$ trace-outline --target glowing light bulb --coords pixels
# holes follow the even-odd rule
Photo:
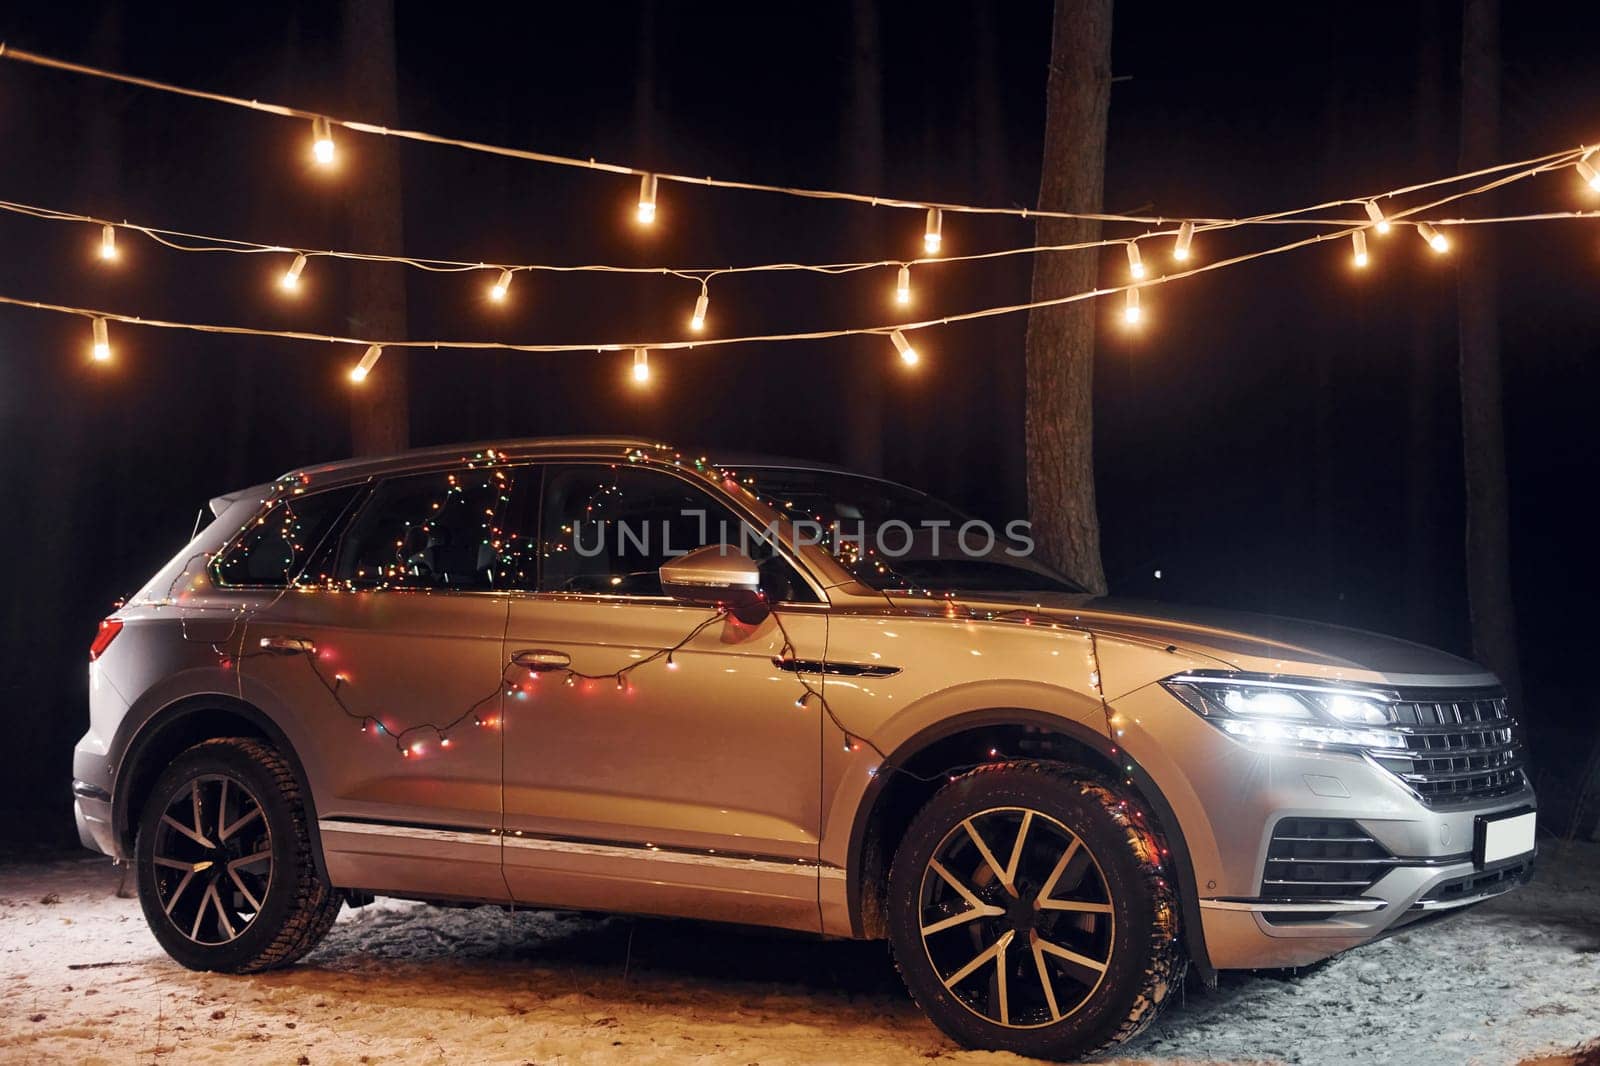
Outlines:
[[[299,287],[301,274],[307,263],[307,256],[303,253],[297,253],[293,261],[281,280],[281,286],[288,291],[296,291]]]
[[[112,351],[109,342],[108,324],[106,318],[96,317],[92,323],[92,358],[98,362],[107,362],[111,359]]]
[[[508,269],[501,269],[495,282],[489,291],[490,298],[497,302],[505,301],[512,279],[512,272]]]
[[[940,249],[942,242],[942,211],[938,208],[930,208],[927,213],[924,238],[924,247],[926,252],[930,254],[936,254]]]
[[[1443,253],[1449,250],[1450,244],[1447,238],[1432,226],[1425,222],[1417,223],[1418,233],[1430,246],[1437,253]]]
[[[1595,153],[1591,151],[1576,163],[1576,169],[1581,178],[1595,191],[1600,191],[1600,172],[1588,161]]]
[[[1376,230],[1381,236],[1390,233],[1391,224],[1375,201],[1366,201],[1364,205],[1366,212],[1373,223]]]
[[[312,152],[314,160],[320,165],[327,166],[333,164],[335,153],[335,147],[331,132],[331,124],[326,117],[318,116],[313,119],[313,137]]]
[[[647,348],[634,348],[634,357],[632,371],[632,379],[637,384],[646,384],[650,379],[650,372]]]
[[[691,329],[698,331],[703,330],[709,303],[709,293],[703,282],[701,291],[696,301],[690,323]]]
[[[651,224],[655,220],[656,214],[657,179],[655,175],[647,173],[641,176],[641,183],[637,211],[637,221],[642,224]]]
[[[1126,300],[1124,312],[1124,321],[1130,325],[1136,325],[1141,321],[1142,315],[1140,304],[1139,288],[1131,287],[1126,290]]]
[[[349,377],[352,382],[358,384],[364,382],[381,356],[382,352],[381,346],[373,344],[369,346],[356,366],[350,370]]]
[[[102,229],[102,238],[99,253],[101,259],[107,261],[113,261],[117,259],[119,254],[116,246],[115,229],[111,224],[103,224]]]
[[[1138,280],[1145,277],[1146,272],[1142,260],[1141,254],[1136,242],[1129,242],[1126,249],[1130,276]]]
[[[916,350],[909,342],[900,330],[893,330],[890,335],[892,342],[896,348],[903,363],[910,367],[918,364],[920,357]]]
[[[1191,245],[1194,232],[1194,224],[1190,221],[1184,221],[1180,226],[1176,238],[1173,253],[1174,260],[1185,261],[1190,257]]]
[[[1354,248],[1353,259],[1354,265],[1358,268],[1363,268],[1367,266],[1369,261],[1365,232],[1361,230],[1356,230],[1351,233]]]
[[[898,272],[896,292],[896,303],[907,306],[911,301],[910,270],[908,265],[902,265]]]

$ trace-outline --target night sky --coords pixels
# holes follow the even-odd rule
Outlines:
[[[1290,253],[1144,292],[1145,327],[1125,333],[1118,302],[1104,302],[1095,394],[1097,469],[1106,569],[1114,593],[1303,616],[1395,633],[1467,653],[1454,260],[1474,255],[1475,233],[1459,232],[1448,259],[1399,232],[1373,242],[1371,268],[1353,275],[1346,243]],[[207,497],[348,452],[348,347],[114,328],[115,365],[89,366],[84,321],[0,307],[0,557],[10,562],[0,699],[11,758],[0,800],[23,813],[0,833],[70,840],[70,748],[85,727],[84,655],[97,621],[182,545]],[[472,6],[401,3],[398,20],[402,123],[415,129],[679,172],[828,189],[848,186],[853,147],[845,137],[850,5],[648,4]],[[1124,4],[1117,16],[1106,188],[1108,211],[1235,217],[1383,190],[1456,172],[1460,14],[1453,3],[1286,6]],[[658,384],[645,396],[627,387],[623,355],[413,355],[412,442],[594,432],[643,434],[687,445],[851,462],[843,418],[851,389],[882,391],[885,473],[998,521],[1024,515],[1020,314],[921,334],[922,367],[907,375],[882,341],[731,347],[652,359]],[[1600,342],[1600,224],[1587,220],[1498,226],[1515,591],[1538,784],[1550,809],[1595,734],[1589,608],[1597,450],[1590,438]],[[363,194],[362,139],[342,133],[337,176],[311,172],[306,124],[0,61],[0,199],[283,245],[344,248],[347,204]],[[404,144],[405,252],[467,260],[691,266],[915,257],[920,214],[664,184],[656,232],[643,236],[630,221],[637,180]],[[994,5],[887,3],[881,9],[886,176],[887,195],[1025,207],[1037,192],[1051,5],[1022,0]],[[0,38],[12,46],[192,86],[346,115],[337,5],[13,4],[0,17]],[[0,294],[183,320],[361,335],[342,294],[351,271],[402,269],[313,260],[297,300],[279,296],[280,258],[179,254],[125,234],[115,269],[95,263],[96,230],[0,215]],[[485,275],[407,274],[411,337],[545,342],[679,338],[697,289],[678,279],[521,275],[504,309],[484,300]],[[1592,5],[1505,5],[1503,159],[1600,142],[1599,11]],[[713,283],[710,336],[891,322],[892,271],[842,278],[768,276]],[[917,317],[1027,300],[1031,264],[1019,259],[917,271]],[[1498,198],[1496,213],[1600,207],[1569,170],[1525,183]],[[948,216],[944,247],[953,254],[1031,243],[1031,223]],[[1201,237],[1200,261],[1279,241],[1279,231]],[[1126,264],[1116,248],[1104,256],[1103,281],[1120,283]]]

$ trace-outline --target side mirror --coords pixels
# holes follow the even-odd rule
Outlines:
[[[741,617],[753,611],[764,613],[764,605],[759,587],[761,578],[757,564],[736,547],[712,543],[671,560],[659,568],[659,579],[664,594],[690,604],[725,607]]]

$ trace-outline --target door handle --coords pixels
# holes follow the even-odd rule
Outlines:
[[[535,672],[565,669],[570,665],[571,657],[566,653],[553,650],[535,649],[517,651],[512,657],[512,662],[516,665]]]
[[[259,645],[262,649],[279,654],[314,654],[316,649],[313,641],[303,638],[273,635],[260,638]]]

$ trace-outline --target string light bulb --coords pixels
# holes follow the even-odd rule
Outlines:
[[[364,382],[382,355],[382,347],[375,344],[369,346],[356,366],[351,369],[349,376],[351,382],[358,384]]]
[[[1376,230],[1381,236],[1390,233],[1391,224],[1375,200],[1369,200],[1364,202],[1364,207]]]
[[[118,257],[118,250],[116,246],[115,227],[109,224],[102,224],[102,238],[99,251],[99,257],[105,261],[115,261]]]
[[[698,332],[704,329],[705,321],[709,303],[709,295],[707,285],[702,281],[701,290],[695,304],[690,323],[691,329]]]
[[[1126,300],[1124,312],[1124,321],[1130,325],[1136,325],[1141,321],[1142,315],[1140,304],[1140,290],[1136,287],[1131,287],[1126,290]]]
[[[639,223],[647,225],[652,224],[656,218],[657,179],[655,175],[651,173],[642,174],[637,211],[637,219]]]
[[[942,210],[938,208],[929,208],[927,213],[924,238],[924,247],[926,252],[930,254],[937,254],[941,248],[942,240]]]
[[[307,256],[303,253],[297,253],[293,261],[281,280],[281,286],[288,291],[296,291],[299,287],[301,274],[307,263]]]
[[[1426,222],[1419,222],[1417,226],[1418,233],[1436,253],[1446,253],[1451,245],[1445,235]]]
[[[1596,191],[1600,191],[1600,173],[1589,161],[1599,149],[1594,149],[1585,154],[1575,165],[1578,173],[1590,188]]]
[[[896,294],[895,298],[897,303],[901,305],[908,305],[911,301],[910,274],[909,265],[902,265],[899,269],[897,279]]]
[[[1130,276],[1136,279],[1142,279],[1146,272],[1137,242],[1130,241],[1126,247]]]
[[[489,290],[490,298],[497,302],[503,302],[507,295],[512,279],[512,271],[502,267],[495,282]]]
[[[1185,261],[1190,257],[1191,245],[1194,232],[1194,225],[1192,221],[1184,221],[1180,225],[1176,238],[1173,253],[1173,258],[1179,261]]]
[[[632,378],[635,384],[640,385],[646,384],[650,379],[650,371],[648,359],[648,351],[645,347],[634,348],[634,354],[632,372]]]
[[[318,116],[313,119],[313,140],[312,151],[314,160],[320,165],[329,166],[334,162],[335,148],[331,132],[331,124],[327,118],[322,116]]]
[[[910,367],[918,364],[920,358],[918,353],[900,330],[893,330],[890,335],[893,343],[896,348],[903,363]]]
[[[98,362],[107,362],[111,360],[112,352],[109,341],[108,321],[102,317],[95,317],[92,323],[92,358]]]
[[[1367,266],[1369,261],[1365,231],[1357,229],[1352,232],[1352,238],[1354,250],[1353,255],[1353,262],[1356,268],[1363,268]]]

